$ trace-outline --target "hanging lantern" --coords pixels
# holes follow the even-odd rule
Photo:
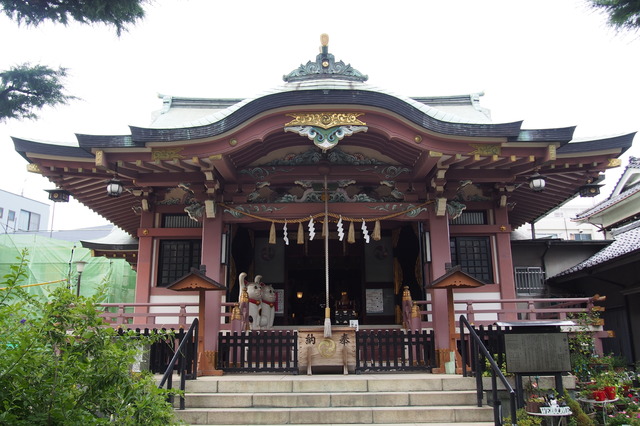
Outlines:
[[[546,182],[544,176],[540,175],[537,171],[535,174],[530,177],[529,178],[529,186],[531,190],[538,192],[544,190]]]
[[[111,197],[119,197],[123,191],[124,187],[122,183],[117,179],[116,180],[115,178],[110,180],[107,184],[106,191],[107,189],[107,195]]]
[[[579,193],[580,197],[594,197],[600,194],[600,187],[604,185],[592,184],[594,183],[589,183],[579,188]]]
[[[69,202],[69,198],[70,194],[69,192],[63,189],[55,189],[51,190],[44,190],[49,193],[49,200],[53,201],[54,202]]]

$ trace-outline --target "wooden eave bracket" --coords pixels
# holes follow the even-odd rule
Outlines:
[[[447,203],[447,199],[445,198],[439,197],[441,198],[436,198],[435,202],[436,216],[441,217],[446,215],[447,209],[446,210]]]

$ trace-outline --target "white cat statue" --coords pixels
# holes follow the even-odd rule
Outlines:
[[[260,330],[260,322],[261,324],[260,312],[262,301],[262,290],[260,283],[261,276],[256,276],[256,280],[253,282],[247,282],[246,278],[247,274],[243,272],[239,276],[239,280],[241,287],[241,291],[246,289],[248,295],[249,317],[248,321],[251,330]]]
[[[272,329],[273,327],[275,316],[277,300],[277,294],[274,289],[272,285],[267,285],[261,282],[262,290],[262,300],[261,309],[260,324],[263,329]]]

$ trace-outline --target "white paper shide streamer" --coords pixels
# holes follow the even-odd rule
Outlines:
[[[365,241],[368,244],[370,242],[370,238],[369,233],[365,220],[363,218],[362,222],[362,226],[361,228],[363,233],[363,237]]]
[[[311,216],[308,225],[308,227],[309,241],[313,240],[315,236],[315,232],[313,216],[312,218]]]
[[[283,239],[286,245],[289,245],[289,240],[288,235],[287,224],[286,219],[283,228]]]
[[[339,241],[343,241],[344,235],[343,223],[342,218],[341,215],[337,223],[337,229]]]

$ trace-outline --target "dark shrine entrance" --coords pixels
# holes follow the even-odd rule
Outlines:
[[[285,248],[286,258],[287,280],[285,284],[285,294],[289,295],[287,300],[290,310],[287,319],[287,324],[304,325],[322,325],[324,321],[324,311],[326,304],[326,277],[324,247],[324,240],[310,241],[306,245],[290,245]],[[344,323],[348,325],[350,319],[358,319],[362,324],[363,308],[364,270],[363,245],[361,241],[351,244],[344,243],[332,238],[329,242],[329,306],[333,312],[332,324]]]
[[[419,244],[410,225],[402,225],[394,230],[383,230],[379,241],[370,240],[367,245],[361,235],[357,235],[354,243],[339,241],[337,233],[331,231],[329,239],[329,303],[333,325],[349,325],[350,320],[357,320],[359,325],[397,325],[401,319],[398,309],[401,302],[402,286],[408,285],[414,298],[421,298],[421,278],[414,275],[416,263],[419,259]],[[282,238],[277,238],[275,244],[269,244],[269,231],[253,230],[240,226],[236,230],[231,246],[235,271],[234,284],[228,300],[238,301],[237,274],[247,271],[249,282],[257,275],[261,275],[263,282],[273,286],[279,296],[274,326],[323,325],[326,302],[326,278],[324,240],[319,232],[311,242],[306,237],[303,244],[297,244],[295,232],[289,234],[289,245],[285,244]],[[396,280],[402,275],[402,285]]]

